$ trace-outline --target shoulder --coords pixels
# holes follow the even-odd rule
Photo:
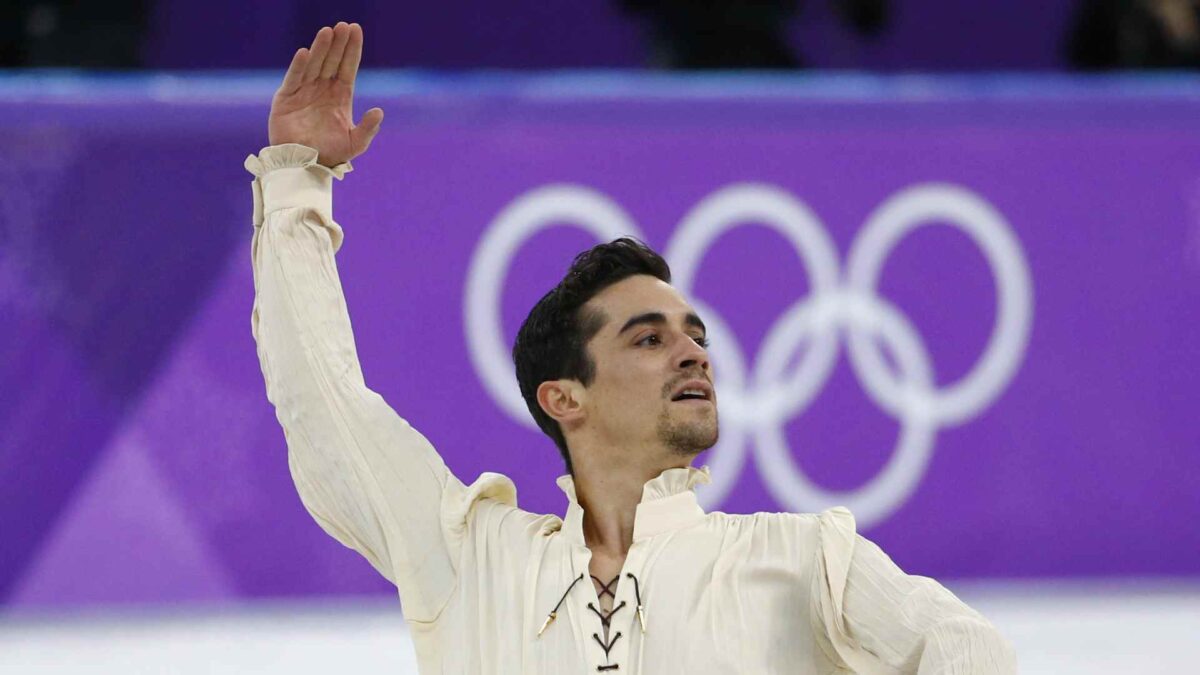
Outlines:
[[[792,538],[801,538],[818,544],[822,539],[842,536],[848,533],[852,537],[855,531],[854,517],[848,509],[838,506],[816,513],[760,512],[745,514],[732,514],[716,511],[705,514],[707,527],[726,530],[736,533],[767,536],[775,534]]]
[[[791,587],[809,593],[826,557],[825,548],[833,535],[829,532],[840,532],[852,517],[846,509],[832,509],[817,513],[763,512],[744,514],[707,513],[704,526],[706,538],[715,541],[717,569],[728,569],[730,573],[767,576],[783,580]],[[845,551],[839,544],[831,548],[839,553]]]
[[[561,528],[561,519],[556,515],[532,513],[518,507],[516,486],[509,476],[493,472],[483,472],[470,486],[455,480],[450,480],[443,495],[443,509],[444,527],[451,531],[473,529],[479,532],[500,531],[522,537],[545,535]]]
[[[817,533],[822,528],[846,529],[855,530],[854,516],[846,507],[838,506],[814,513],[772,512],[758,512],[747,514],[732,514],[719,511],[706,513],[706,521],[713,525],[741,529],[752,528],[789,528],[796,531]]]

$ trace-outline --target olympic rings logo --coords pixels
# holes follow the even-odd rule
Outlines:
[[[849,507],[863,527],[884,520],[912,494],[924,473],[939,428],[960,425],[980,414],[1002,393],[1022,362],[1032,321],[1033,295],[1030,271],[1019,242],[1002,215],[982,197],[963,187],[944,183],[917,184],[894,193],[871,214],[849,250],[845,270],[840,269],[836,248],[817,216],[791,193],[772,185],[743,183],[726,186],[705,197],[685,216],[663,254],[672,268],[674,283],[706,321],[712,341],[710,352],[720,389],[722,427],[719,442],[709,453],[713,484],[699,487],[698,496],[707,509],[718,508],[735,484],[751,447],[760,475],[775,501],[793,512],[814,511],[840,504]],[[910,320],[876,290],[879,275],[893,248],[911,231],[933,221],[954,225],[970,237],[983,253],[996,282],[997,308],[992,332],[982,355],[967,374],[945,387],[936,386],[930,354]],[[539,231],[563,222],[574,224],[604,242],[627,234],[646,240],[628,214],[606,195],[579,185],[556,184],[539,187],[518,197],[500,212],[486,230],[473,255],[465,288],[464,322],[470,357],[483,385],[503,411],[519,423],[536,428],[518,391],[501,325],[501,294],[510,264],[520,246]],[[752,364],[747,360],[730,325],[691,292],[703,255],[721,234],[747,223],[767,224],[788,240],[807,267],[810,292],[790,306],[773,324]],[[863,486],[847,491],[829,491],[813,483],[795,462],[783,431],[788,420],[803,413],[830,377],[844,336],[854,372],[872,401],[901,424],[897,445],[884,468]],[[878,343],[885,343],[898,364],[894,375]],[[788,368],[792,356],[805,344],[809,346],[796,366]]]

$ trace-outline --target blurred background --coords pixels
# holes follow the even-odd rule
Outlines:
[[[291,486],[284,437],[267,400],[250,330],[252,195],[243,159],[265,146],[267,109],[292,54],[324,25],[357,20],[367,36],[355,112],[385,108],[383,132],[335,190],[335,217],[347,233],[337,259],[368,384],[433,442],[463,481],[492,470],[514,477],[524,509],[562,514],[559,454],[526,417],[505,353],[525,313],[584,247],[629,232],[662,251],[710,327],[721,407],[722,442],[700,458],[715,480],[697,491],[710,511],[811,511],[845,503],[861,528],[910,573],[936,577],[993,621],[1016,644],[1024,673],[1192,673],[1200,634],[1200,144],[1200,2],[1192,0],[762,0],[584,0],[572,3],[343,3],[119,0],[4,3],[0,13],[0,673],[415,672],[415,658],[394,588],[313,524]]]

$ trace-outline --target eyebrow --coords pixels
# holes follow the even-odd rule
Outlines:
[[[661,312],[653,312],[653,311],[636,315],[630,318],[621,328],[618,332],[619,336],[635,326],[646,324],[667,324],[667,317]],[[705,324],[695,313],[690,312],[685,315],[684,320],[685,324],[698,328],[706,335],[707,331]]]

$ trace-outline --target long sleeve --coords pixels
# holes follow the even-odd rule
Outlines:
[[[845,508],[827,510],[818,516],[820,543],[814,587],[818,624],[825,629],[821,642],[830,646],[840,660],[857,673],[914,673],[920,675],[1009,675],[1017,673],[1016,656],[1011,644],[988,621],[931,578],[905,574],[878,546],[856,533],[853,517]]]
[[[515,488],[507,476],[485,473],[469,488],[453,476],[431,444],[364,382],[334,256],[343,241],[343,230],[332,218],[332,180],[352,170],[349,162],[330,169],[317,163],[317,150],[297,144],[271,146],[247,158],[244,167],[254,175],[254,232],[251,246],[255,291],[251,327],[269,398],[286,438],[291,474],[305,508],[327,533],[364,556],[380,573],[397,585],[408,621],[434,621],[455,589],[457,560],[473,508],[486,497],[515,508]]]

